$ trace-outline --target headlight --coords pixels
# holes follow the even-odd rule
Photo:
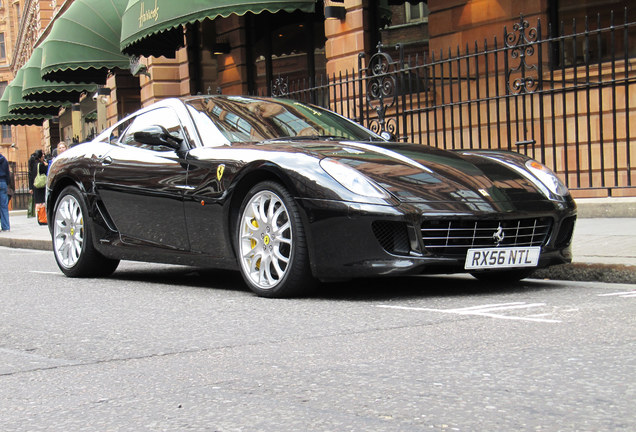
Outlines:
[[[332,177],[339,183],[350,191],[362,196],[377,198],[388,198],[387,193],[355,169],[345,164],[329,158],[320,161],[321,167]]]
[[[526,168],[538,179],[553,193],[560,196],[566,196],[568,193],[568,189],[554,173],[548,168],[542,164],[534,160],[528,160],[525,164]]]

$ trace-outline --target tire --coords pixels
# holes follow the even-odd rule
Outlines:
[[[515,269],[513,270],[483,271],[484,272],[471,272],[471,275],[482,282],[496,284],[515,283],[531,275],[534,271],[534,269]]]
[[[306,295],[318,284],[311,274],[307,245],[302,222],[298,208],[288,191],[277,182],[265,181],[254,186],[244,198],[239,213],[239,218],[236,225],[236,250],[242,275],[249,288],[259,296],[277,298]]]
[[[56,261],[61,271],[68,277],[94,277],[107,276],[114,273],[120,261],[111,259],[105,257],[96,250],[92,242],[92,229],[86,206],[78,189],[73,186],[68,186],[61,193],[57,199],[52,217],[52,232],[53,248]]]

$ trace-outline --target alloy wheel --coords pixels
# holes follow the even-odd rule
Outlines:
[[[79,203],[75,197],[71,195],[65,195],[58,204],[54,219],[53,246],[59,263],[66,268],[71,268],[78,262],[81,256],[84,242],[84,219],[81,207]]]
[[[279,196],[268,190],[263,190],[254,195],[245,206],[240,221],[240,234],[239,240],[241,265],[245,273],[252,283],[261,289],[267,290],[275,288],[283,279],[289,267],[291,258],[293,241],[292,228],[288,210]]]

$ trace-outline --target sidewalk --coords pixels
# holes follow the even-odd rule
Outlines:
[[[47,226],[40,226],[35,217],[27,218],[26,214],[26,210],[17,210],[15,211],[10,211],[10,224],[11,228],[9,232],[4,232],[0,233],[0,246],[19,248],[43,250],[52,250],[52,243],[50,234]]]
[[[578,208],[578,217],[574,232],[573,245],[573,263],[537,270],[532,277],[552,279],[636,284],[636,198],[590,198],[576,200]]]
[[[604,198],[600,199],[578,199],[579,215],[574,232],[573,249],[574,263],[538,270],[533,277],[538,278],[585,281],[597,281],[636,284],[636,198]],[[10,213],[11,231],[7,233],[0,233],[0,246],[44,250],[52,250],[51,238],[47,226],[39,226],[35,218],[26,218],[26,211],[14,211]]]

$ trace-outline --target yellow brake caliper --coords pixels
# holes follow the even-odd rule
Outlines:
[[[251,248],[253,249],[257,246],[257,242],[254,238],[250,240],[251,244]],[[251,221],[251,223],[256,229],[259,226],[257,221],[254,217]],[[259,258],[256,263],[256,269],[259,270],[260,270],[260,265],[261,259]]]

